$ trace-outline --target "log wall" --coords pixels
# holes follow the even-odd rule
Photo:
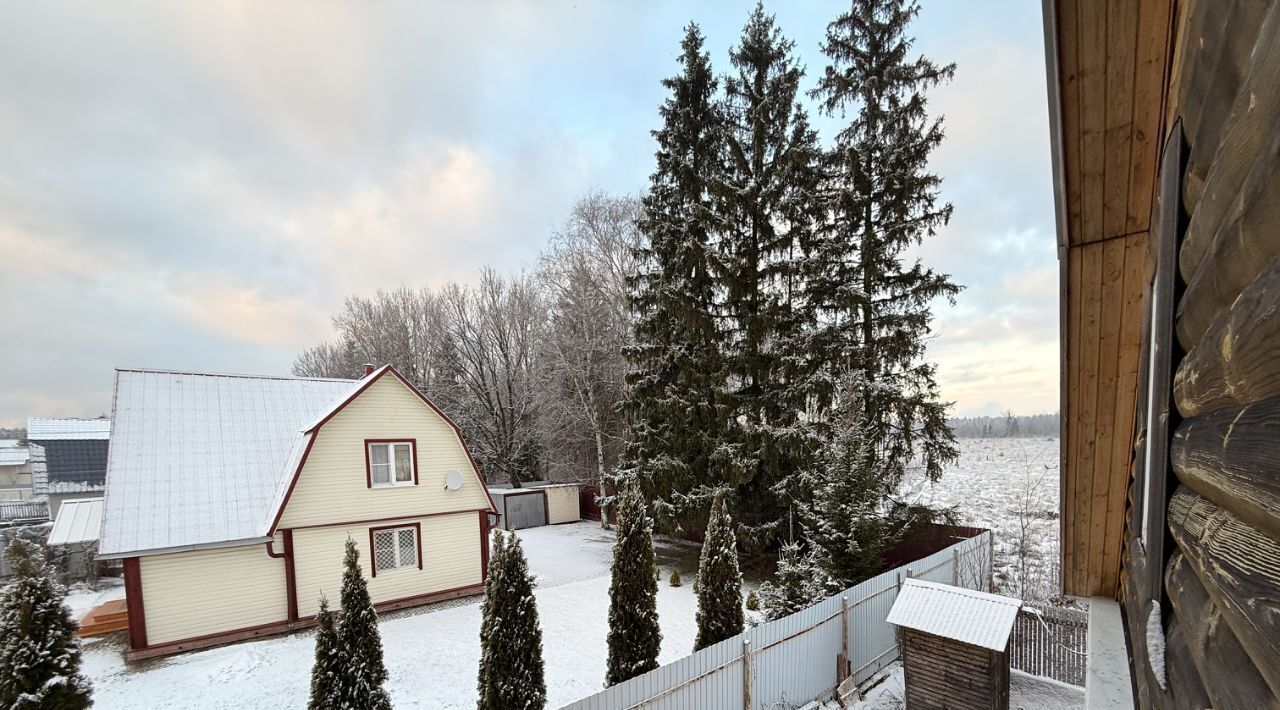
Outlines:
[[[1180,190],[1185,221],[1177,252],[1177,310],[1171,325],[1176,333],[1168,460],[1145,468],[1140,457],[1149,443],[1140,430],[1130,487],[1121,593],[1140,708],[1280,708],[1280,79],[1280,0],[1184,0],[1178,7],[1169,82],[1168,126],[1180,120],[1186,143],[1186,164]],[[1142,540],[1140,510],[1147,475],[1159,477],[1166,487],[1163,551]],[[1157,606],[1165,645],[1165,678],[1159,678],[1146,645],[1151,605]],[[1157,240],[1161,227],[1153,223],[1151,240]]]

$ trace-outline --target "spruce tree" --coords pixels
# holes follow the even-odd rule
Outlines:
[[[620,493],[617,508],[617,528],[611,571],[607,669],[606,684],[610,686],[655,669],[662,637],[659,625],[656,603],[658,575],[652,539],[652,521],[646,514],[644,501],[637,490],[630,488]]]
[[[341,684],[347,665],[347,660],[338,641],[333,612],[329,608],[327,599],[322,594],[317,619],[318,626],[315,641],[315,659],[313,665],[308,710],[329,710],[340,707],[341,699]]]
[[[830,217],[814,244],[810,296],[820,324],[814,340],[818,358],[835,373],[850,369],[862,370],[867,384],[865,408],[870,454],[879,458],[893,483],[899,481],[910,461],[920,460],[930,480],[938,480],[945,465],[959,457],[955,439],[946,421],[947,404],[939,400],[934,365],[923,361],[932,318],[931,303],[940,297],[953,301],[960,289],[948,276],[929,269],[908,253],[949,221],[953,206],[939,200],[940,177],[928,171],[928,158],[944,137],[942,122],[928,117],[925,90],[953,77],[954,65],[938,66],[924,56],[911,57],[913,40],[906,31],[920,8],[914,0],[852,0],[852,7],[829,24],[822,48],[830,62],[814,91],[827,115],[848,119],[825,160],[824,211]]]
[[[482,608],[481,645],[481,659],[478,680],[478,710],[541,710],[546,704],[542,635],[533,589],[533,583],[519,539],[515,534],[496,531]]]
[[[634,482],[642,491],[662,529],[701,528],[707,481],[724,480],[733,456],[726,448],[723,433],[727,416],[723,401],[723,371],[719,351],[721,336],[714,311],[715,287],[709,264],[710,219],[709,188],[716,169],[720,120],[712,102],[716,84],[698,25],[690,23],[683,38],[679,74],[662,81],[670,93],[659,110],[663,125],[653,133],[657,143],[657,165],[642,201],[643,214],[638,224],[644,240],[637,252],[638,273],[632,280],[632,304],[635,314],[634,343],[627,348],[629,398],[623,405],[629,424],[628,443],[612,486],[617,491]]]
[[[780,550],[777,570],[773,581],[762,583],[759,594],[760,602],[764,608],[766,620],[775,620],[799,611],[815,604],[836,591],[835,586],[811,553],[803,553],[798,543],[785,543]]]
[[[793,53],[794,43],[783,36],[772,17],[757,3],[730,58],[733,70],[724,80],[724,147],[711,203],[718,234],[713,263],[723,297],[720,309],[726,331],[724,342],[726,371],[734,424],[729,440],[737,444],[733,484],[738,490],[738,520],[762,543],[772,539],[785,515],[775,491],[793,472],[806,466],[813,447],[806,421],[811,363],[807,347],[808,319],[802,257],[817,224],[818,139],[797,99],[803,71]]]
[[[13,571],[13,577],[0,594],[0,707],[15,710],[78,710],[92,705],[90,681],[80,673],[81,652],[77,635],[77,626],[64,602],[66,590],[52,578],[39,545],[17,536],[8,545],[5,556]]]
[[[343,577],[340,598],[342,610],[336,634],[341,656],[345,662],[340,685],[341,707],[350,710],[390,710],[390,699],[383,686],[387,676],[377,617],[359,560],[359,553],[353,540],[348,538],[346,544]]]
[[[861,372],[854,371],[841,377],[822,455],[814,467],[803,474],[801,487],[812,492],[811,502],[798,507],[804,534],[822,568],[842,587],[853,585],[876,574],[881,570],[884,552],[895,542],[894,527],[888,519],[895,482],[892,472],[872,450],[865,410],[867,384]]]
[[[696,617],[698,630],[695,642],[695,651],[732,637],[743,632],[744,614],[741,586],[742,581],[737,558],[737,545],[733,521],[728,511],[726,490],[715,493],[709,522],[701,551],[698,573],[697,594],[698,606]]]

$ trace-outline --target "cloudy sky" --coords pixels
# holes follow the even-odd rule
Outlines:
[[[0,426],[21,424],[27,416],[94,416],[108,412],[115,366],[285,374],[298,350],[331,336],[329,317],[348,294],[473,278],[482,264],[513,271],[529,265],[577,196],[590,189],[639,193],[650,171],[662,78],[672,73],[684,23],[700,22],[719,71],[752,6],[751,2],[614,2],[610,0],[497,0],[490,2],[5,3],[0,15]],[[1057,289],[1043,48],[1038,2],[926,0],[915,30],[921,52],[958,64],[956,80],[932,93],[932,110],[945,114],[948,138],[934,160],[956,212],[950,227],[921,251],[927,262],[968,286],[955,308],[940,308],[931,354],[938,362],[943,392],[961,414],[1057,410]],[[814,78],[825,64],[818,47],[826,24],[844,3],[768,2]],[[833,122],[816,122],[829,140]]]

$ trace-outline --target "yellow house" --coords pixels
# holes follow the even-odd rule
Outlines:
[[[132,660],[282,632],[312,623],[322,594],[335,603],[339,594],[345,541],[354,539],[374,603],[383,610],[479,593],[488,567],[488,537],[494,506],[456,425],[395,369],[386,365],[358,381],[131,370],[117,372],[99,559],[123,559]]]

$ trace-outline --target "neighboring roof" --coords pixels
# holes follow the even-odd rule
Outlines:
[[[109,439],[111,430],[111,419],[55,418],[29,418],[27,424],[27,437],[29,441],[76,440],[90,439],[105,440]]]
[[[115,425],[109,456],[100,557],[166,550],[216,546],[265,538],[280,485],[293,474],[306,437],[301,430],[319,413],[348,395],[357,383],[350,380],[210,374],[146,370],[118,370],[113,418]]]
[[[51,546],[98,541],[102,518],[103,498],[95,498],[64,501],[58,508],[58,513],[46,543]]]
[[[0,449],[17,448],[20,446],[20,440],[11,438],[0,438]]]
[[[1000,652],[1004,651],[1022,602],[1016,599],[922,580],[908,579],[904,583],[887,618],[888,623]]]
[[[49,520],[49,511],[47,503],[43,501],[0,501],[0,521],[27,520]]]
[[[0,466],[10,466],[21,465],[28,462],[30,458],[29,450],[25,448],[0,448]]]

